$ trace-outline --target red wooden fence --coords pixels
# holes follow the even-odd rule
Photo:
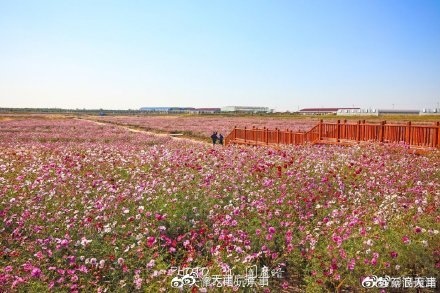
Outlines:
[[[307,132],[293,132],[289,130],[284,131],[279,129],[271,130],[264,128],[239,128],[235,127],[225,140],[225,144],[234,143],[257,145],[291,144],[296,145],[308,143],[343,143],[367,141],[377,141],[387,143],[405,143],[411,146],[426,148],[440,148],[440,122],[437,122],[432,125],[422,124],[412,124],[410,121],[405,124],[389,123],[383,121],[379,123],[366,123],[365,120],[354,122],[341,121],[333,122],[323,122],[322,119],[319,123]]]

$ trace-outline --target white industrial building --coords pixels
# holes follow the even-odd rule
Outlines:
[[[255,113],[269,113],[273,111],[267,107],[262,107],[242,106],[227,106],[222,108],[221,107],[221,112],[236,112]]]
[[[390,109],[340,109],[336,112],[338,116],[368,116],[391,115],[440,115],[440,109],[432,109],[412,110]]]
[[[440,108],[428,109],[425,108],[420,111],[419,115],[440,115]]]
[[[362,109],[359,108],[355,109],[338,109],[336,114],[339,116],[354,116],[358,115],[367,116],[377,116],[379,115],[379,111],[376,109]]]

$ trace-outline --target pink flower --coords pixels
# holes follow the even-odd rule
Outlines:
[[[124,259],[122,258],[118,258],[117,262],[121,267],[124,263]]]
[[[7,266],[4,268],[4,272],[7,273],[11,272],[13,269],[13,267],[11,266]]]
[[[405,236],[402,237],[402,240],[404,244],[409,244],[411,241],[409,237],[405,235]]]
[[[333,235],[332,240],[336,243],[338,247],[342,244],[342,239],[341,237],[337,235]]]
[[[271,227],[268,228],[268,232],[271,234],[274,234],[276,232],[275,228],[271,226]]]
[[[344,249],[340,249],[339,254],[340,252],[340,256],[343,260],[344,259],[348,256],[347,255]]]
[[[156,213],[155,216],[156,220],[161,221],[159,220],[164,220],[166,217],[166,215],[162,215],[158,213]]]
[[[142,278],[140,278],[138,272],[136,275],[135,273],[134,280],[134,284],[136,289],[139,290],[141,288],[142,284]]]
[[[40,260],[43,258],[44,258],[44,256],[42,252],[40,251],[39,251],[35,254],[33,255]]]
[[[375,252],[374,254],[373,252],[373,257],[370,262],[372,264],[370,265],[375,265],[377,264],[377,260],[379,256],[379,254]]]
[[[156,241],[155,237],[150,236],[148,237],[147,238],[147,246],[151,248],[155,243]]]
[[[35,268],[32,269],[31,274],[32,277],[39,278],[41,275],[41,271],[40,269],[35,267]]]
[[[89,272],[88,271],[87,267],[85,265],[81,265],[78,269],[78,271],[85,273]]]
[[[394,251],[392,251],[391,253],[390,251],[390,255],[392,258],[396,258],[398,255],[398,253]]]
[[[347,266],[348,269],[352,271],[354,270],[356,261],[355,260],[353,257],[349,262]]]
[[[152,269],[150,268],[154,267],[155,263],[155,261],[153,258],[152,261],[151,259],[147,265],[147,268]]]
[[[79,278],[78,277],[77,275],[73,275],[71,278],[72,283],[73,282],[77,282]]]

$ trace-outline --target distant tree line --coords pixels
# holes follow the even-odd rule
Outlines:
[[[97,115],[105,116],[108,115],[152,115],[156,116],[165,115],[169,115],[171,114],[148,112],[140,110],[134,110],[130,109],[126,110],[117,110],[95,109],[73,109],[51,108],[0,108],[0,113],[18,114],[22,113],[25,114],[58,114]],[[182,113],[173,113],[170,115],[179,115],[186,116],[190,115],[205,116],[262,116],[272,116],[299,115],[294,112],[289,112],[287,111],[282,113],[247,113],[239,112],[205,113],[194,114]]]

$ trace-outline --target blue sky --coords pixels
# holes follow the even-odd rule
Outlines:
[[[440,1],[378,1],[293,1],[188,1],[6,1],[0,0],[0,107],[37,107],[135,109],[144,106],[183,106],[210,107],[232,105],[246,105],[265,106],[281,110],[295,110],[299,107],[317,107],[352,106],[382,108],[409,108],[436,107],[440,101]]]

